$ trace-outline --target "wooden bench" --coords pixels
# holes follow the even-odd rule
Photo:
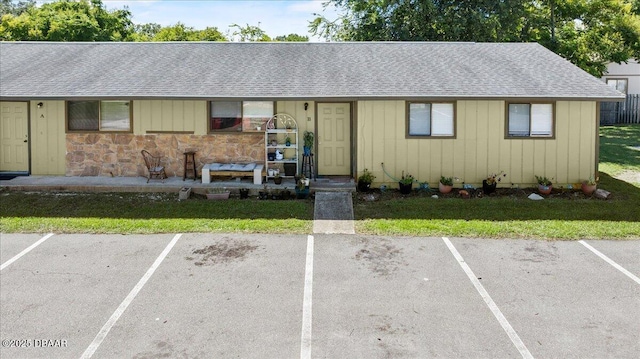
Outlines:
[[[260,164],[256,164],[252,170],[236,170],[232,169],[226,170],[215,170],[211,168],[217,168],[219,164],[205,164],[202,169],[202,183],[207,184],[211,182],[211,177],[215,176],[226,177],[253,177],[253,184],[262,184],[262,178],[267,175],[264,170],[264,165]]]

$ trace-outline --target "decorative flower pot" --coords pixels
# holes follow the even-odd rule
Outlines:
[[[486,181],[488,180],[483,180],[482,184],[483,186],[483,190],[484,194],[490,194],[495,192],[496,190],[497,184],[498,183],[494,182],[490,184]]]
[[[582,192],[586,195],[592,195],[595,190],[597,189],[597,185],[590,185],[585,182],[583,182],[581,186]]]
[[[285,190],[281,192],[281,199],[284,200],[289,200],[291,197],[291,192],[289,190]]]
[[[206,194],[207,198],[207,199],[214,200],[225,200],[229,198],[229,196],[230,192],[225,192],[221,193],[217,193],[209,194],[211,193]]]
[[[308,198],[310,192],[309,187],[304,187],[306,188],[302,189],[299,188],[297,186],[295,191],[296,193],[296,198],[300,199],[304,199]]]
[[[549,195],[552,191],[552,185],[547,186],[539,184],[538,186],[538,190],[540,194],[547,195]]]
[[[309,156],[311,153],[311,148],[306,146],[304,146],[303,149],[303,153],[305,156]]]
[[[411,193],[412,189],[412,184],[414,183],[404,184],[401,182],[399,182],[399,187],[401,194],[402,194],[406,195]]]
[[[452,191],[453,187],[452,185],[445,185],[440,182],[439,183],[439,192],[445,194],[446,194]]]
[[[281,184],[283,179],[281,178],[283,177],[274,177],[274,182],[276,185],[280,185]]]
[[[367,192],[370,190],[371,184],[372,183],[364,182],[359,182],[358,181],[357,188],[359,192]]]

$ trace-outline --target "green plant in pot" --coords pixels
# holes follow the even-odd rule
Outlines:
[[[539,193],[546,195],[550,194],[552,190],[552,184],[553,186],[551,179],[550,179],[545,176],[541,176],[535,175],[536,180],[538,184],[538,189]]]
[[[594,193],[597,188],[597,179],[592,175],[591,175],[588,180],[582,182],[581,187],[582,190],[585,195],[590,195]]]
[[[281,184],[283,179],[279,172],[277,172],[274,177],[274,182],[276,185],[280,185]]]
[[[414,183],[415,179],[412,175],[409,174],[405,175],[403,170],[402,176],[399,182],[399,188],[401,193],[403,194],[407,194],[411,193],[412,189],[413,181]]]
[[[505,174],[503,170],[498,173],[491,174],[485,179],[484,179],[482,183],[483,187],[483,192],[486,194],[490,194],[494,192],[495,192],[498,182],[500,182],[502,178],[506,177],[506,172]]]
[[[310,190],[309,191],[308,181],[304,175],[301,175],[296,184],[295,192],[298,199],[305,199],[309,196]]]
[[[286,146],[290,146],[291,144],[291,140],[290,136],[287,136],[285,139],[285,144]]]
[[[364,169],[363,173],[358,177],[357,187],[359,192],[366,192],[370,190],[371,185],[373,181],[376,177],[367,169]]]
[[[304,155],[310,155],[314,144],[314,132],[309,131],[305,131],[303,137],[303,151]]]
[[[439,192],[445,194],[451,192],[451,191],[453,187],[453,177],[449,177],[441,176],[440,180],[439,181]]]

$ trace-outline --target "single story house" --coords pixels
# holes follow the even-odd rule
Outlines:
[[[640,94],[640,63],[636,60],[630,59],[629,61],[621,64],[613,63],[608,63],[606,72],[601,79],[606,82],[610,86],[616,89],[626,95],[633,94]]]
[[[357,43],[224,43],[202,42],[159,43],[92,43],[0,42],[0,100],[2,119],[0,140],[0,171],[37,175],[85,176],[146,176],[146,169],[139,151],[146,149],[165,158],[168,176],[182,176],[184,150],[195,149],[198,168],[210,162],[265,162],[266,154],[263,123],[275,113],[285,113],[296,119],[300,134],[311,130],[316,136],[314,148],[316,171],[319,176],[357,176],[368,168],[377,177],[373,185],[392,184],[404,173],[435,186],[441,176],[454,177],[460,182],[478,184],[491,173],[506,171],[505,185],[533,185],[537,174],[547,176],[559,184],[577,183],[598,172],[599,103],[603,101],[622,101],[624,95],[536,43],[361,42]]]

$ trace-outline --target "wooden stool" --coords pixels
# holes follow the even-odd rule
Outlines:
[[[187,151],[189,152],[184,152],[184,163],[183,182],[187,177],[195,179],[193,181],[197,180],[197,175],[195,161],[195,151]]]
[[[314,168],[313,154],[305,155],[307,154],[303,155],[302,173],[305,177],[309,179],[314,178],[315,175]]]

